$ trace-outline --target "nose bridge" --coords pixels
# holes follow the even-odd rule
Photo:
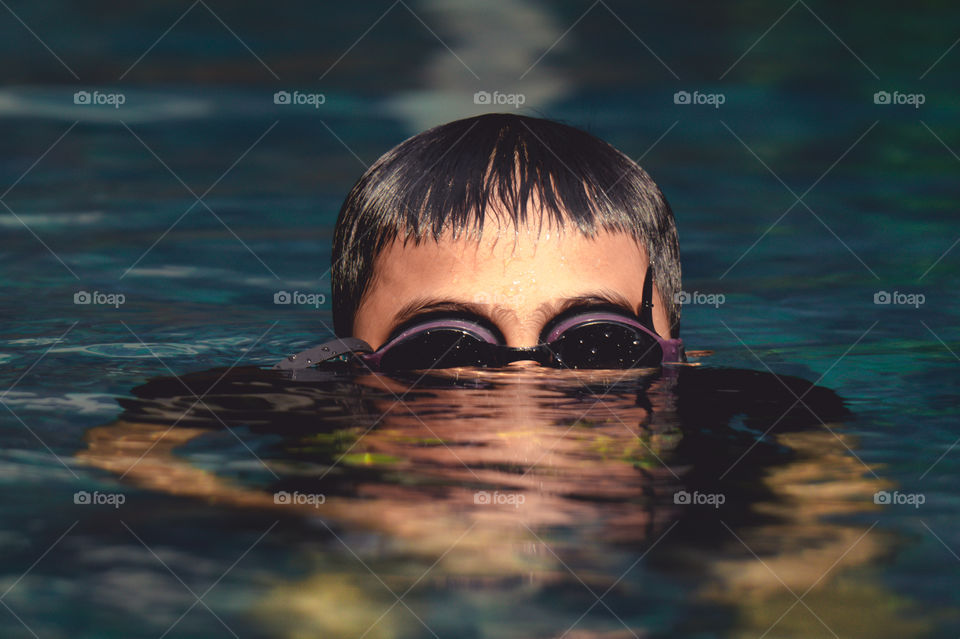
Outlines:
[[[516,304],[510,309],[511,320],[508,326],[504,326],[504,335],[507,345],[514,348],[532,348],[539,344],[540,333],[539,316],[532,305],[528,303]]]
[[[532,347],[508,347],[503,352],[503,359],[502,364],[509,365],[520,363],[535,363],[544,366],[549,365],[552,361],[552,356],[548,349],[541,345]]]

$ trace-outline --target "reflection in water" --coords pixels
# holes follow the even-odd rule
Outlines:
[[[797,379],[736,370],[682,367],[662,371],[445,371],[407,378],[308,371],[291,378],[279,372],[248,368],[153,380],[122,401],[126,411],[119,421],[91,430],[79,458],[145,488],[263,512],[286,521],[300,575],[276,574],[270,594],[251,608],[255,623],[271,636],[430,636],[497,636],[629,637],[728,630],[731,636],[759,636],[776,624],[772,636],[919,635],[924,629],[901,620],[904,605],[870,580],[869,568],[896,542],[871,526],[872,494],[882,486],[849,450],[855,443],[831,432],[849,415],[835,394]],[[869,619],[835,605],[837,591],[873,609]],[[306,495],[323,495],[323,503],[288,503]],[[265,464],[251,471],[252,454]]]

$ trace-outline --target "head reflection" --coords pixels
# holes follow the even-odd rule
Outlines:
[[[327,530],[374,532],[389,541],[391,552],[377,560],[377,571],[412,584],[415,577],[392,572],[393,556],[419,558],[434,580],[460,580],[500,587],[519,578],[548,588],[575,582],[568,568],[602,592],[639,558],[664,575],[695,574],[703,604],[712,607],[783,598],[783,583],[801,591],[815,582],[862,533],[861,527],[836,523],[837,516],[870,510],[877,481],[863,478],[863,467],[845,451],[853,445],[820,427],[848,416],[837,396],[818,388],[798,407],[784,385],[801,394],[810,384],[746,371],[696,369],[608,371],[566,371],[521,367],[508,370],[447,370],[391,376],[369,373],[353,377],[299,371],[296,377],[253,369],[208,372],[184,377],[191,394],[176,380],[155,380],[135,390],[120,421],[91,430],[79,458],[142,486],[230,507],[256,508],[290,520],[321,521]],[[379,588],[362,573],[330,573],[338,547],[323,549],[312,535],[299,551],[317,574],[276,586],[277,596],[263,601],[259,614],[280,624],[292,613],[308,626],[325,630],[330,610],[354,610],[358,621],[349,631],[359,636],[370,624],[363,610],[377,600]],[[269,468],[254,479],[200,469],[177,451],[204,441],[233,443],[225,428],[237,429]],[[883,551],[888,540],[876,533],[860,541],[845,561],[861,564]],[[679,492],[724,495],[723,507],[682,503]],[[277,501],[276,495],[323,495],[325,501]],[[637,587],[639,568],[619,582],[618,589]],[[770,624],[783,610],[773,610],[755,622]],[[563,631],[544,621],[543,633]],[[741,542],[758,549],[762,564]],[[775,553],[765,543],[779,539]],[[200,406],[191,392],[206,398]]]

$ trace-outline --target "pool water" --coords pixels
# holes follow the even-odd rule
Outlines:
[[[513,3],[489,10],[408,3],[459,55],[455,57],[399,4],[352,50],[351,43],[391,5],[333,9],[306,34],[289,15],[257,35],[261,13],[211,5],[280,80],[199,6],[122,80],[117,79],[177,15],[137,19],[105,45],[114,57],[105,65],[36,8],[18,8],[83,79],[77,83],[13,20],[5,48],[30,47],[37,80],[16,66],[0,94],[0,265],[0,637],[956,637],[960,632],[957,388],[960,326],[957,206],[960,140],[956,91],[955,9],[903,16],[880,4],[871,15],[796,3],[764,39],[755,42],[785,9],[742,3],[649,9],[625,3],[596,4],[555,48],[549,48],[591,5]],[[288,378],[260,368],[330,336],[329,244],[339,203],[355,179],[381,152],[427,126],[482,111],[474,91],[525,94],[522,111],[583,126],[640,160],[664,191],[678,218],[684,269],[683,337],[689,349],[712,351],[664,372],[469,371],[409,377],[322,375]],[[72,97],[78,89],[123,92],[123,107],[77,105]],[[321,106],[274,104],[276,90],[322,91]],[[672,95],[679,91],[724,94],[723,105],[676,104]],[[875,104],[875,91],[925,95],[923,106]],[[280,291],[326,296],[317,306],[274,304]],[[74,33],[97,33],[93,17],[66,12]]]

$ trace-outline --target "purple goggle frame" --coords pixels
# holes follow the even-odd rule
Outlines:
[[[415,321],[392,337],[375,352],[365,341],[355,338],[336,339],[291,356],[278,363],[275,368],[285,370],[302,369],[352,353],[359,362],[374,371],[443,368],[458,366],[500,367],[516,361],[531,360],[545,366],[564,368],[625,368],[658,366],[664,363],[681,363],[686,361],[682,339],[663,339],[652,329],[651,272],[647,270],[640,319],[617,310],[585,309],[557,318],[543,337],[543,343],[530,348],[518,348],[502,345],[496,334],[478,321],[449,315]]]

